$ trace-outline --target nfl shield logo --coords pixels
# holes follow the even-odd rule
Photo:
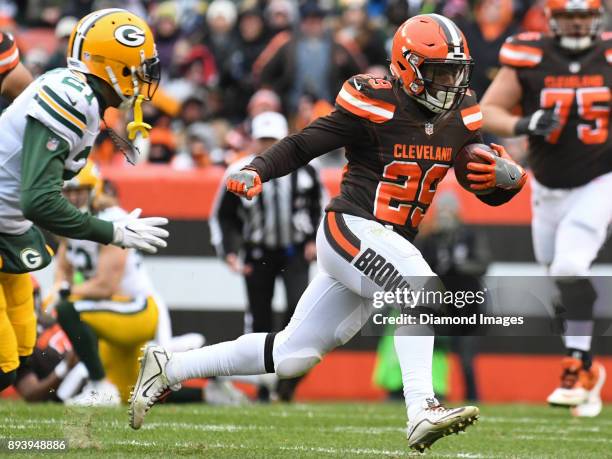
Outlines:
[[[58,139],[53,137],[49,137],[47,142],[46,144],[46,148],[50,151],[55,151],[59,145],[59,141]]]
[[[425,124],[425,133],[428,135],[432,135],[434,131],[434,128],[433,123],[429,122],[428,122],[426,123]]]

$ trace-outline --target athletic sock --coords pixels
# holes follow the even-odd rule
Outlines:
[[[233,341],[225,342],[188,351],[173,354],[165,368],[167,377],[171,386],[188,379],[195,378],[218,376],[266,374],[264,354],[264,350],[267,333],[254,333],[244,335]]]
[[[404,389],[404,396],[409,420],[414,418],[417,413],[422,409],[423,400],[435,397],[432,382],[432,361],[434,341],[434,336],[403,336],[395,334],[394,341],[397,356],[400,364]]]
[[[74,308],[74,304],[68,301],[63,301],[56,308],[58,317],[58,321],[71,342],[75,352],[79,358],[85,365],[88,371],[90,379],[94,381],[104,380],[105,376],[105,372],[98,352],[98,340],[96,335],[89,325],[81,321],[79,313]]]
[[[594,320],[567,320],[564,341],[565,347],[568,349],[577,349],[581,351],[590,351],[594,324]]]
[[[584,371],[585,370],[590,370],[592,363],[592,358],[591,354],[588,350],[584,350],[573,348],[567,348],[567,355],[582,361]]]

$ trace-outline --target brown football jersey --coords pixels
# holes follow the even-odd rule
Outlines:
[[[345,82],[336,98],[336,110],[328,116],[318,119],[300,133],[287,137],[253,160],[250,166],[257,171],[263,181],[286,174],[318,156],[341,147],[345,147],[347,163],[342,179],[340,194],[331,201],[326,210],[354,215],[392,226],[397,232],[410,239],[416,234],[418,226],[430,205],[438,185],[452,165],[455,155],[465,144],[482,142],[479,129],[482,122],[482,115],[474,94],[466,95],[460,106],[434,122],[431,114],[402,90],[397,80],[380,79],[367,75],[356,75]],[[512,197],[515,193],[498,190],[492,194],[478,197],[492,205],[499,205]]]
[[[590,49],[578,54],[572,54],[560,48],[552,37],[530,32],[509,38],[500,50],[500,63],[516,70],[523,93],[521,103],[523,114],[528,115],[542,108],[554,108],[560,119],[560,126],[547,137],[529,136],[529,163],[537,181],[550,188],[571,188],[583,185],[601,175],[612,171],[612,139],[609,135],[610,107],[610,88],[612,84],[612,33],[603,34]]]

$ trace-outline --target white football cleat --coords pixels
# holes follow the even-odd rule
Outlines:
[[[469,426],[475,423],[479,415],[479,409],[474,406],[467,406],[455,408],[445,408],[434,398],[426,400],[423,404],[423,408],[414,418],[409,420],[407,432],[407,437],[410,448],[422,452],[439,439],[447,435],[463,431]]]
[[[605,368],[600,362],[594,361],[591,367],[591,371],[596,379],[592,389],[588,393],[587,400],[583,403],[571,408],[571,415],[578,417],[596,417],[602,412],[602,402],[600,394],[606,379],[606,373]]]
[[[129,400],[129,411],[130,426],[134,429],[139,429],[142,425],[144,421],[144,417],[152,406],[159,401],[164,399],[171,391],[180,389],[180,383],[170,387],[165,372],[165,367],[171,356],[162,346],[150,345],[143,350],[143,356],[139,359],[140,363],[138,378]]]
[[[552,393],[548,396],[547,401],[551,406],[568,407],[576,406],[586,402],[589,394],[589,388],[586,384],[586,375],[582,367],[583,364],[581,360],[573,357],[564,357],[561,362],[562,368],[562,372],[560,386],[554,389]]]
[[[121,399],[120,394],[116,386],[107,380],[100,381],[89,381],[80,393],[64,401],[66,405],[75,406],[117,406],[121,404]]]

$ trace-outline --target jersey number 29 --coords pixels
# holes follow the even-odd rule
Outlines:
[[[383,177],[386,181],[382,181],[378,184],[374,206],[374,214],[377,219],[397,225],[405,226],[409,222],[411,227],[416,228],[422,219],[426,210],[433,198],[437,185],[447,173],[449,166],[442,164],[435,164],[425,171],[415,162],[394,161],[385,166]]]

